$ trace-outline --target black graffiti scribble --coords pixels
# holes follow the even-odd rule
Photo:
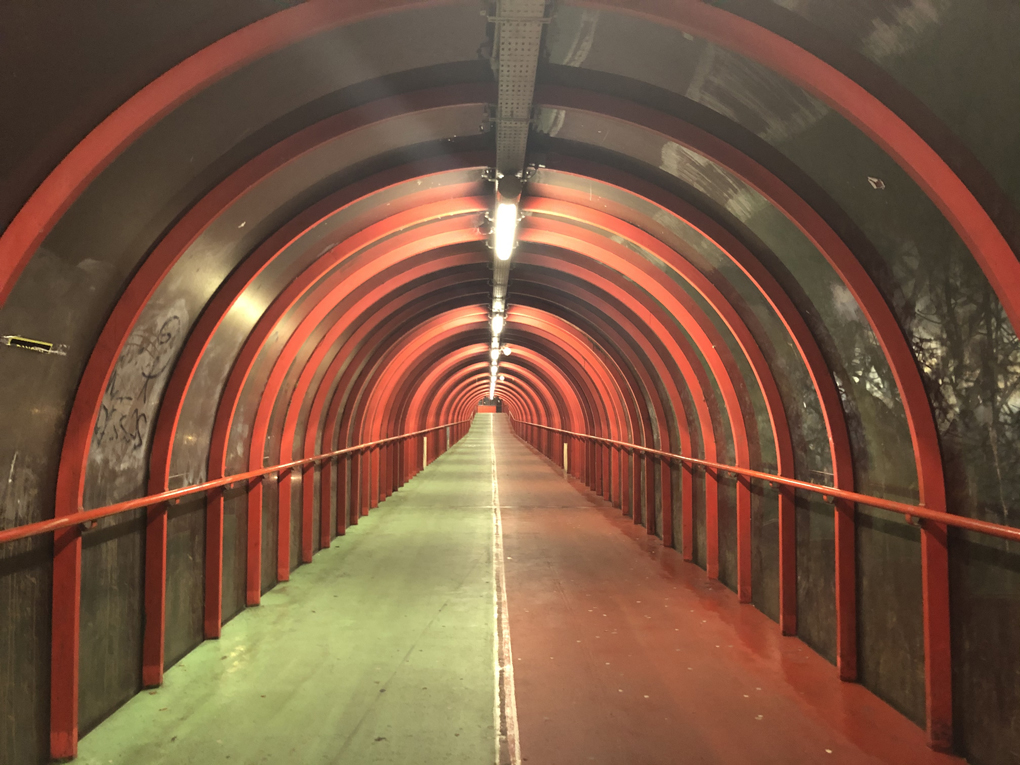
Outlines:
[[[179,316],[173,315],[165,320],[155,333],[139,333],[127,343],[107,386],[94,431],[94,441],[97,446],[113,442],[126,444],[133,450],[141,450],[146,440],[149,417],[142,409],[148,402],[152,386],[166,371],[173,360],[183,324]]]

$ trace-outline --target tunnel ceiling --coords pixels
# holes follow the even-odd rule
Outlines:
[[[989,0],[725,0],[556,3],[547,8],[527,142],[518,242],[511,264],[497,395],[513,417],[1007,524],[1015,524],[1020,436],[1020,222],[1020,9]],[[94,507],[470,417],[488,389],[498,62],[492,59],[498,9],[471,2],[178,2],[155,8],[119,0],[91,8],[43,3],[0,9],[1,30],[0,269],[0,376],[0,469],[11,469],[0,518],[7,527]],[[950,633],[935,634],[921,603],[952,590],[957,740],[993,762],[995,745],[981,738],[982,686],[1000,670],[964,647],[988,621],[987,596],[1018,576],[994,566],[995,544],[960,534],[948,563],[922,531],[877,509],[859,506],[856,526],[819,499],[796,500],[797,579],[779,577],[776,511],[744,483],[720,481],[720,498],[693,495],[689,476],[677,483],[687,509],[715,501],[736,509],[720,520],[721,546],[661,515],[645,521],[773,618],[917,722],[937,726],[954,717],[931,677],[949,654]],[[82,687],[103,654],[137,651],[143,636],[104,586],[144,559],[138,519],[104,521],[114,547],[82,550]],[[51,584],[49,543],[38,537],[0,551],[15,567],[9,596],[22,604],[46,602]],[[80,727],[92,727],[137,688],[136,667],[103,688],[81,693]],[[0,685],[41,688],[21,710],[30,728],[48,715],[46,670],[24,661]],[[49,608],[25,606],[0,637],[17,649],[49,636]],[[174,660],[201,638],[201,623],[166,637]],[[730,545],[744,517],[754,519],[754,553]],[[243,582],[224,594],[227,617],[244,606]],[[171,520],[171,539],[198,533],[195,521]],[[53,344],[50,354],[18,348],[19,337]],[[186,587],[201,591],[200,573],[180,571]],[[856,622],[835,604],[858,601]]]

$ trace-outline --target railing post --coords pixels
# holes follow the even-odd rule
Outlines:
[[[354,526],[358,524],[360,516],[362,463],[363,459],[362,450],[358,449],[350,454],[350,485],[348,501],[348,526]]]
[[[682,558],[689,563],[694,561],[694,521],[693,498],[693,466],[686,463],[681,463],[680,470],[682,509]]]
[[[336,511],[336,536],[345,536],[349,516],[348,507],[349,492],[348,487],[348,474],[351,461],[348,455],[343,455],[338,458],[337,466]]]
[[[630,458],[630,451],[621,446],[620,451],[620,509],[625,516],[630,510],[631,497]]]
[[[325,549],[331,547],[332,511],[332,489],[331,485],[333,472],[333,466],[336,461],[336,457],[331,457],[321,462],[319,475],[320,489],[319,493],[320,515],[320,548]]]
[[[142,681],[143,687],[155,687],[162,684],[165,658],[165,636],[166,616],[165,605],[167,549],[167,503],[161,503],[147,508],[144,587],[144,616]]]
[[[710,579],[715,580],[719,579],[719,529],[718,525],[719,511],[718,484],[718,474],[713,470],[705,468],[703,472],[705,484],[704,490],[706,513],[705,529],[706,545],[706,573]]]
[[[207,497],[206,524],[204,623],[204,637],[207,639],[220,638],[222,622],[223,541],[224,488],[212,489]]]
[[[246,481],[247,497],[247,549],[246,572],[246,606],[252,606],[260,605],[261,595],[262,522],[262,509],[263,481],[260,477],[253,480]]]
[[[290,575],[291,504],[292,484],[291,475],[292,471],[288,469],[280,473],[277,484],[277,504],[278,508],[277,525],[277,581],[289,581]]]
[[[422,457],[422,469],[424,470],[428,465],[428,435],[424,436],[423,435]]]
[[[51,757],[62,759],[76,757],[78,741],[79,651],[81,552],[81,533],[78,527],[71,527],[54,532],[54,541],[51,658],[51,720]]]
[[[381,497],[381,446],[377,445],[369,448],[369,474],[368,478],[369,492],[369,510],[378,507]]]
[[[751,536],[751,501],[750,479],[745,476],[736,475],[737,563],[737,587],[738,603],[750,603],[752,598],[752,575],[751,571],[752,563]]]
[[[925,662],[927,734],[929,745],[942,751],[950,750],[953,743],[952,710],[952,691],[951,630],[949,606],[948,538],[946,525],[931,521],[922,521],[921,526],[922,584]]]
[[[642,488],[643,484],[641,480],[641,452],[636,450],[632,450],[631,461],[631,515],[633,524],[639,524],[641,521],[642,503]]]
[[[602,481],[602,497],[611,503],[612,499],[613,476],[612,463],[612,446],[604,443],[601,446],[601,453],[603,480]]]
[[[314,492],[315,462],[301,465],[301,516],[302,520],[301,559],[303,564],[311,563],[314,552],[314,531],[313,527],[314,513]]]
[[[565,438],[564,440],[563,447],[562,460],[562,464],[564,473],[569,474],[569,467],[568,444]]]
[[[672,480],[672,462],[670,458],[660,456],[658,460],[660,469],[660,491],[662,514],[661,532],[664,546],[674,548],[673,529],[673,503]]]
[[[372,448],[369,447],[363,450],[361,467],[362,471],[361,477],[359,482],[360,506],[360,515],[367,516],[371,507],[372,489]]]

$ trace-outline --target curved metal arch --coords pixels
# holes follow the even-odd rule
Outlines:
[[[780,179],[770,173],[752,158],[717,138],[675,117],[611,97],[556,87],[544,87],[535,95],[555,107],[595,113],[626,122],[662,136],[722,165],[758,191],[804,233],[835,270],[856,300],[869,322],[893,374],[906,413],[915,455],[921,502],[934,508],[945,509],[945,491],[937,434],[926,393],[912,354],[899,326],[877,288],[854,255],[822,217]]]
[[[684,314],[670,293],[654,283],[644,284],[641,273],[633,273],[635,286],[648,294],[659,292],[670,312],[647,302],[631,292],[634,287],[621,285],[610,277],[610,268],[599,263],[599,257],[619,262],[623,269],[611,273],[624,273],[629,270],[625,261],[619,261],[614,253],[608,250],[583,254],[557,249],[555,256],[527,251],[520,254],[518,261],[556,271],[572,273],[571,265],[587,273],[586,281],[622,303],[648,316],[644,322],[657,342],[663,343],[670,350],[665,356],[680,369],[679,379],[685,382],[689,390],[701,423],[701,433],[706,455],[714,454],[716,448],[712,417],[708,406],[709,372],[703,368],[689,341],[680,331],[674,316]],[[718,578],[717,518],[718,502],[716,481],[706,481],[707,528],[709,543],[709,575]],[[747,456],[746,431],[738,410],[726,408],[734,444],[743,439],[738,455]],[[732,384],[718,355],[726,348],[711,348],[709,344],[701,350],[707,359],[715,358],[716,381],[721,390]],[[749,494],[742,500],[738,489],[738,502],[742,503],[738,511],[750,512]],[[668,384],[674,377],[664,368],[660,372],[663,382]],[[529,240],[532,234],[526,229],[520,232],[521,240]],[[590,244],[580,243],[583,247],[592,248]]]
[[[543,274],[542,282],[532,282],[524,278],[516,278],[518,306],[532,306],[532,296],[539,295],[550,304],[537,308],[549,313],[566,308],[583,321],[584,330],[593,335],[607,337],[600,347],[613,355],[619,355],[616,364],[627,381],[634,398],[634,408],[632,437],[639,443],[654,445],[652,421],[667,422],[667,406],[673,407],[682,452],[690,455],[694,452],[690,436],[690,414],[684,407],[674,378],[664,370],[663,362],[642,331],[608,303],[588,289],[582,289],[583,301],[577,298],[577,285],[566,282],[558,275],[547,276]],[[620,465],[619,505],[626,512],[630,512],[636,524],[640,519],[637,494],[627,482],[625,473],[629,472],[629,463]],[[693,518],[692,475],[689,470],[681,474],[682,517],[686,525]],[[685,560],[693,560],[693,554],[689,548],[692,536],[685,528],[684,545]],[[663,529],[664,545],[673,546],[671,525]],[[655,380],[662,384],[668,395],[661,397]],[[692,424],[701,431],[701,423],[696,420]],[[554,291],[549,298],[544,297],[545,291]],[[519,290],[522,284],[528,285],[524,290]]]
[[[596,0],[578,0],[579,4],[628,14],[702,38],[762,64],[826,103],[868,136],[905,170],[939,209],[960,236],[985,274],[1000,300],[1015,331],[1020,327],[1020,297],[1014,287],[1020,280],[1020,261],[991,217],[964,182],[937,151],[930,146],[914,128],[865,88],[826,62],[787,39],[735,14],[692,0],[638,0],[623,8],[615,3]],[[928,730],[933,742],[943,747],[951,744],[951,734]]]
[[[524,337],[529,341],[534,337],[536,328],[541,327],[541,336],[552,342],[561,337],[571,337],[570,347],[574,353],[586,357],[593,357],[598,361],[590,363],[591,369],[604,369],[606,382],[615,394],[612,398],[619,403],[615,408],[615,423],[610,423],[609,432],[626,433],[633,431],[633,418],[629,402],[633,395],[628,389],[627,382],[613,357],[582,328],[552,314],[525,309],[516,304],[511,313],[514,318],[513,331],[518,333],[522,324]],[[609,499],[614,475],[607,463],[602,470],[594,471],[595,482],[592,488],[603,497]],[[550,450],[557,449],[562,440],[557,433],[549,446]],[[595,450],[594,459],[601,460],[601,455]],[[631,396],[624,395],[624,391],[630,392]],[[545,439],[540,438],[539,443],[544,443]],[[595,350],[591,347],[594,342]]]
[[[327,380],[330,370],[336,370],[370,333],[387,333],[383,326],[384,319],[391,320],[403,308],[431,294],[463,284],[462,276],[449,262],[460,262],[473,265],[474,257],[464,254],[459,256],[448,256],[436,262],[424,262],[411,269],[402,264],[378,275],[358,291],[366,293],[342,308],[342,316],[323,335],[309,357],[303,362],[297,381],[291,388],[279,444],[280,460],[286,461],[296,458],[294,446],[296,441],[303,442],[300,458],[314,456],[315,428],[311,427],[316,414],[315,401],[322,402],[317,390]],[[280,475],[278,485],[280,518],[287,517],[288,523],[280,522],[278,542],[277,577],[282,581],[289,577],[289,522],[291,474]],[[302,561],[308,563],[312,557],[311,504],[308,496],[314,487],[304,481],[304,522],[302,544]],[[252,429],[249,465],[261,463],[263,451],[254,447],[268,437],[268,418],[261,429]],[[321,516],[320,547],[329,547],[329,516],[324,511]],[[287,392],[281,389],[266,392],[265,402],[273,401],[270,412]],[[300,413],[307,409],[309,418],[305,426],[305,438],[297,439]],[[428,276],[435,276],[437,266],[442,266],[445,273],[429,281],[415,284]],[[338,346],[337,342],[347,331],[353,334]],[[423,313],[431,313],[437,308],[433,302]],[[315,391],[310,390],[317,376],[320,384]],[[260,500],[253,491],[249,496],[252,501]],[[381,308],[389,308],[390,314],[382,314]],[[323,364],[329,364],[329,369],[322,373]]]
[[[655,266],[629,249],[604,236],[533,217],[520,235],[522,240],[561,247],[599,261],[641,285],[651,297],[666,305],[688,333],[707,361],[723,396],[731,428],[738,466],[750,466],[749,434],[744,426],[747,415],[734,382],[743,380],[722,337],[697,305],[681,289],[672,289],[658,281]],[[718,298],[716,311],[730,309],[731,331],[738,331],[737,343],[746,353],[752,369],[758,376],[759,387],[772,420],[776,452],[787,471],[792,461],[792,441],[778,392],[771,374],[760,367],[765,362],[745,325],[721,296],[711,295]],[[738,525],[738,596],[742,602],[749,602],[751,597],[750,569],[751,565],[750,533],[751,515],[751,487],[745,482],[737,482]],[[658,246],[647,237],[621,223],[617,225],[623,234],[642,247],[646,247],[685,277],[694,275],[682,271],[681,259]],[[553,206],[542,206],[537,209],[557,209]],[[598,219],[595,211],[589,211],[592,218]],[[787,513],[792,512],[792,507],[786,507]]]
[[[601,422],[600,429],[604,428],[607,433],[612,429],[609,425],[612,418],[608,412],[614,411],[615,398],[609,395],[610,391],[601,385],[598,390],[591,391],[587,397],[592,412],[599,413],[593,424]],[[414,366],[395,353],[391,365],[400,370],[405,370],[404,375],[405,379],[413,379]],[[563,355],[560,363],[569,366],[576,362],[568,355]],[[377,396],[382,395],[383,387],[374,384],[372,388],[374,393],[378,392]],[[577,371],[578,384],[582,384],[582,371],[580,366]],[[592,370],[584,370],[589,372],[589,378],[599,384],[598,376],[590,374]],[[575,350],[580,353],[584,352],[584,347],[575,343]],[[371,403],[363,409],[367,412],[372,410]],[[409,338],[406,345],[410,346],[412,342]],[[378,423],[380,419],[373,418],[373,422]],[[378,425],[374,429],[366,432],[376,432]]]

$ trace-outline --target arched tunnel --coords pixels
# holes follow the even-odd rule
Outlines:
[[[708,763],[1020,763],[1020,6],[1013,0],[288,0],[65,3],[12,1],[0,11],[0,762],[25,765],[75,757],[87,763],[283,762]]]

